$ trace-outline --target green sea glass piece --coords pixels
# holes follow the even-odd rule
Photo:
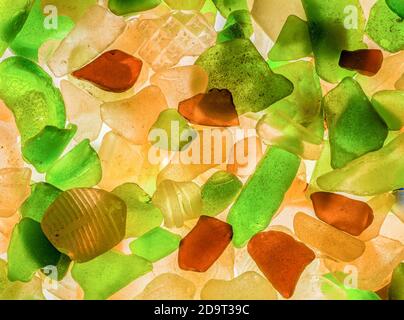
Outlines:
[[[22,57],[11,57],[0,63],[0,98],[14,114],[17,126],[20,132],[23,145],[29,139],[40,133],[45,126],[54,126],[60,128],[64,128],[66,119],[63,99],[59,90],[53,86],[52,78],[43,70],[33,62]]]
[[[32,9],[23,27],[10,46],[13,52],[17,55],[19,55],[35,61],[38,61],[38,50],[42,44],[51,39],[63,39],[70,31],[74,26],[74,22],[68,17],[55,15],[57,16],[54,17],[50,15],[46,16],[43,12],[41,6],[41,0],[36,0]]]
[[[125,255],[121,253],[113,251],[109,251],[92,260],[84,263],[75,263],[72,269],[72,276],[78,283],[84,292],[84,299],[89,300],[102,300],[106,299],[141,276],[152,271],[152,264],[148,261],[135,255]]]
[[[152,229],[161,225],[163,221],[163,216],[160,210],[152,204],[150,196],[140,187],[136,184],[132,183],[126,183],[115,188],[112,193],[117,196],[125,202],[127,207],[126,233],[125,238],[134,237],[138,237]]]
[[[390,9],[385,0],[378,0],[371,10],[366,29],[366,31],[370,38],[376,42],[379,46],[388,51],[394,53],[404,50],[404,19]]]
[[[45,10],[48,5],[54,6],[57,8],[59,16],[66,16],[70,17],[73,21],[77,22],[91,6],[97,4],[98,0],[82,0],[78,1],[64,0],[41,0],[42,10]]]
[[[164,1],[171,9],[178,10],[196,10],[198,11],[202,9],[202,8],[205,4],[205,0],[164,0]]]
[[[404,164],[402,160],[402,156],[404,151],[404,134],[400,134],[399,136],[390,142],[381,149],[377,151],[366,154],[359,158],[354,160],[341,169],[337,169],[323,175],[317,179],[318,186],[325,191],[336,192],[345,192],[350,194],[367,196],[380,194],[402,188],[404,185]]]
[[[158,227],[151,230],[144,234],[139,238],[130,243],[130,248],[132,253],[145,259],[151,262],[155,262],[167,256],[173,252],[178,249],[181,240],[181,236],[177,235],[159,227]]]
[[[250,14],[248,10],[238,10],[232,12],[229,16],[222,31],[218,33],[217,43],[220,43],[240,38],[243,39],[249,39],[254,32],[253,28]]]
[[[404,125],[404,91],[394,90],[387,90],[378,92],[373,96],[371,101],[373,106],[380,116],[388,126],[389,130],[400,130]]]
[[[22,148],[22,152],[25,160],[33,165],[39,173],[43,173],[47,171],[60,156],[75,134],[77,130],[77,126],[72,124],[65,129],[61,129],[51,126],[47,126],[39,133],[34,137],[28,140]]]
[[[102,175],[102,170],[100,160],[97,153],[92,147],[89,140],[85,139],[55,163],[49,170],[46,175],[46,181],[51,184],[62,190],[65,190],[73,188],[82,188],[91,187],[98,184],[100,182]]]
[[[154,8],[158,6],[161,2],[161,0],[109,0],[108,2],[108,6],[111,11],[115,14],[120,16],[149,10]]]
[[[312,53],[312,49],[310,36],[308,27],[307,22],[294,15],[290,15],[287,19],[274,45],[268,54],[268,58],[273,61],[283,61],[296,60],[308,56]]]
[[[330,145],[328,140],[324,140],[322,150],[320,156],[316,162],[315,165],[310,181],[308,189],[306,194],[309,196],[313,193],[318,191],[322,191],[318,185],[317,182],[317,178],[327,173],[332,171],[333,169],[331,166],[331,158]]]
[[[354,51],[360,49],[366,48],[363,40],[365,25],[365,18],[359,0],[341,0],[335,1],[313,0],[301,0],[307,17],[313,51],[315,58],[317,72],[320,77],[325,80],[332,83],[336,83],[349,76],[353,76],[355,73],[339,67],[339,61],[342,50]]]
[[[293,86],[291,82],[283,76],[274,74],[268,65],[254,46],[249,39],[236,39],[218,44],[210,48],[201,55],[195,63],[202,67],[209,74],[209,89],[228,89],[232,94],[235,106],[239,115],[249,112],[257,112],[265,109],[277,101],[291,94],[293,90]]]
[[[327,94],[323,100],[323,105],[326,119],[329,130],[329,137],[331,149],[331,164],[333,168],[341,168],[353,160],[369,152],[377,150],[381,148],[387,136],[388,130],[386,125],[375,110],[360,86],[353,78],[345,78],[338,86]]]
[[[404,2],[401,0],[386,0],[386,2],[390,9],[403,19],[404,19]]]
[[[230,210],[227,220],[233,227],[233,244],[237,247],[243,247],[253,235],[265,229],[280,206],[286,192],[289,188],[296,175],[300,164],[300,160],[297,156],[282,149],[270,147],[259,163],[254,173],[249,179],[245,185],[236,201]]]
[[[246,0],[213,0],[213,2],[223,17],[227,18],[232,12],[239,10],[247,10],[249,9]]]
[[[223,211],[235,200],[243,186],[242,182],[234,175],[225,171],[218,171],[211,176],[205,183],[201,188],[202,204],[202,214],[209,216],[215,216]]]
[[[217,9],[215,5],[212,0],[206,0],[203,7],[201,8],[200,12],[203,14],[210,13],[214,15],[212,16],[216,16],[217,12]]]
[[[404,263],[400,263],[395,269],[393,273],[392,278],[389,289],[389,299],[392,300],[404,300]]]

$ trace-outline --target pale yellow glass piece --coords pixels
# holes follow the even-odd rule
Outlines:
[[[110,12],[108,9],[98,5],[94,5],[79,20],[73,30],[69,33],[56,50],[48,62],[49,67],[56,76],[61,77],[69,73],[82,67],[96,57],[110,45],[125,30],[126,24],[123,17],[119,17]]]
[[[300,212],[295,215],[293,224],[295,233],[298,238],[307,245],[312,247],[318,250],[324,254],[335,259],[348,262],[354,260],[362,255],[365,250],[365,243],[358,239],[331,226],[315,218]]]
[[[51,39],[42,44],[38,50],[38,63],[43,69],[47,69],[48,61],[55,51],[59,46],[61,42],[61,40]]]
[[[124,100],[104,103],[101,107],[101,115],[104,122],[115,132],[136,144],[143,144],[148,142],[148,134],[151,127],[156,121],[160,113],[167,108],[167,103],[163,94],[159,88],[155,86],[150,86],[145,88],[131,98]]]
[[[395,89],[400,90],[404,90],[404,72],[403,74],[399,80],[395,83]]]

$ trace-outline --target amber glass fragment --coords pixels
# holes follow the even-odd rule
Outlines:
[[[340,57],[339,64],[340,67],[359,72],[361,74],[368,76],[372,76],[378,73],[378,72],[382,66],[383,60],[383,54],[381,50],[375,49],[359,49],[361,50],[351,51],[343,50]]]

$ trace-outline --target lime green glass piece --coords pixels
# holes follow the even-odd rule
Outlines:
[[[378,92],[373,96],[371,101],[373,106],[380,116],[385,122],[390,130],[400,130],[404,125],[404,91],[394,90],[387,90]]]
[[[130,248],[132,253],[145,259],[151,262],[155,262],[167,256],[173,252],[178,249],[181,240],[181,236],[177,235],[159,227],[157,227],[149,231],[143,235],[139,238],[130,243]]]
[[[0,58],[9,45],[14,39],[23,26],[28,17],[28,16],[33,4],[33,0],[2,0],[0,3]]]
[[[359,0],[341,0],[335,1],[313,0],[301,0],[307,17],[310,35],[316,63],[316,69],[319,76],[323,79],[332,83],[336,83],[349,76],[353,76],[355,73],[339,67],[339,61],[342,50],[354,51],[360,49],[366,48],[363,40],[365,25],[365,19]]]
[[[85,139],[55,163],[47,172],[46,177],[46,181],[51,184],[62,190],[65,190],[73,188],[82,188],[91,187],[98,184],[100,182],[102,175],[102,170],[100,160],[97,153],[92,147],[89,140]]]
[[[217,12],[217,9],[215,5],[212,0],[206,0],[203,7],[201,8],[200,12],[203,14],[210,13],[216,16]]]
[[[39,173],[43,173],[47,171],[60,156],[75,134],[77,130],[77,125],[70,125],[65,129],[61,129],[51,126],[47,126],[39,133],[34,137],[28,140],[22,148],[22,152],[25,160],[33,165]]]
[[[152,229],[161,225],[163,221],[163,216],[160,210],[152,204],[150,196],[140,187],[136,184],[132,183],[126,183],[114,189],[112,193],[117,196],[125,202],[127,207],[126,233],[125,236],[127,238],[140,236]]]
[[[381,149],[377,151],[369,153],[349,163],[343,168],[334,170],[321,176],[317,179],[317,183],[324,191],[339,192],[344,192],[357,195],[369,196],[392,191],[404,187],[404,164],[402,160],[402,156],[404,151],[404,134],[400,134],[399,136],[390,142]]]
[[[222,31],[218,32],[217,43],[220,43],[240,38],[243,39],[249,39],[254,32],[251,19],[250,14],[248,10],[238,10],[232,12],[229,16]]]
[[[313,193],[321,190],[317,183],[317,178],[333,170],[331,166],[331,158],[330,145],[328,140],[324,140],[323,145],[320,156],[316,162],[310,181],[308,189],[306,195],[310,195]]]
[[[237,247],[243,247],[248,241],[252,237],[257,233],[265,229],[280,206],[286,192],[289,188],[296,175],[300,164],[300,160],[297,156],[282,149],[274,147],[270,147],[265,154],[257,166],[256,170],[246,183],[235,203],[230,210],[227,220],[233,227],[233,244]]]
[[[388,130],[386,125],[375,110],[360,86],[353,78],[345,78],[338,86],[327,94],[323,100],[323,105],[326,119],[329,130],[329,137],[331,149],[331,164],[333,168],[341,168],[351,161],[369,152],[377,150],[381,148],[387,136]]]
[[[164,1],[171,9],[178,10],[196,10],[198,11],[202,9],[202,8],[205,4],[205,0],[164,0]]]
[[[41,4],[41,0],[36,0],[32,9],[23,27],[10,46],[14,53],[32,60],[37,61],[38,59],[38,50],[42,44],[51,39],[63,39],[70,31],[74,26],[74,22],[69,17],[61,16],[45,16],[42,11]]]
[[[404,19],[399,17],[397,14],[390,9],[385,0],[378,0],[371,10],[366,30],[367,34],[382,48],[390,52],[398,52],[404,49]]]
[[[404,263],[400,263],[395,269],[393,273],[392,278],[389,289],[389,299],[392,300],[404,300]]]
[[[44,214],[48,208],[54,201],[62,192],[62,191],[55,187],[49,184],[42,182],[31,185],[31,193],[29,197],[25,201],[22,205],[19,211],[24,218],[29,218],[35,221],[40,223]]]
[[[102,300],[106,299],[141,276],[152,271],[152,264],[148,261],[135,255],[125,255],[121,253],[113,251],[109,251],[92,260],[84,263],[74,263],[72,270],[72,276],[78,283],[84,291],[84,299],[89,300]]]
[[[120,16],[138,12],[140,12],[152,9],[156,7],[160,4],[161,4],[161,0],[109,0],[108,2],[108,6],[111,11],[115,14]]]
[[[53,86],[52,78],[43,70],[33,62],[22,57],[11,57],[0,63],[0,98],[14,114],[17,126],[20,132],[23,144],[29,139],[35,136],[46,126],[54,126],[60,128],[64,128],[66,119],[64,102],[59,90]]]
[[[213,0],[213,2],[223,17],[227,18],[233,11],[242,10],[247,10],[249,9],[246,0]]]
[[[38,270],[47,266],[57,266],[61,255],[61,253],[55,248],[51,244],[43,233],[39,223],[29,218],[23,218],[14,228],[12,234],[7,254],[8,260],[8,277],[10,281],[18,281],[27,282],[31,280],[34,275]]]
[[[403,19],[404,19],[404,2],[401,0],[386,0],[386,2],[390,9]]]
[[[274,74],[268,65],[254,46],[249,39],[236,39],[218,44],[210,48],[201,55],[195,63],[202,67],[209,74],[209,89],[228,89],[232,94],[235,106],[239,115],[249,112],[257,112],[265,109],[275,102],[291,94],[293,90],[293,85],[289,80],[280,75]]]
[[[308,27],[307,22],[294,15],[290,15],[287,19],[274,45],[270,51],[268,55],[268,59],[275,61],[283,61],[296,60],[308,56],[312,53],[312,49],[310,36]]]
[[[225,210],[236,198],[241,190],[243,185],[241,181],[234,175],[225,171],[218,171],[211,176],[201,188],[202,204],[202,215],[215,216]]]
[[[149,137],[153,137],[150,141],[154,146],[164,150],[175,151],[181,151],[186,149],[189,145],[197,136],[197,132],[190,127],[186,119],[175,109],[168,109],[161,112],[156,121],[152,126],[149,133]],[[157,139],[154,139],[155,135]]]

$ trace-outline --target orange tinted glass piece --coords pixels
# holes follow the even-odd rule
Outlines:
[[[337,194],[325,192],[316,192],[311,195],[311,198],[315,212],[318,218],[340,230],[344,231],[352,235],[357,236],[361,234],[372,222],[374,217],[372,208],[367,203],[360,201],[348,198],[344,196]]]
[[[183,116],[192,123],[202,125],[224,127],[237,126],[240,124],[231,93],[226,89],[218,90],[220,89],[212,89],[207,93],[203,94],[199,94],[189,99],[180,102],[178,109],[182,116]]]
[[[248,251],[251,256],[257,265],[274,287],[283,297],[290,298],[293,294],[297,283],[303,271],[315,258],[314,252],[302,243],[297,241],[292,237],[285,233],[277,231],[268,231],[259,233],[250,240],[248,246]]]
[[[184,270],[190,271],[203,272],[207,271],[220,256],[229,244],[232,238],[232,227],[228,224],[215,218],[206,216],[201,216],[194,228],[183,238],[180,244],[178,258],[179,267]]]
[[[98,87],[104,90],[118,93],[127,91],[134,85],[138,78],[143,65],[142,61],[126,53],[119,50],[113,50],[106,52],[87,65],[72,73],[76,78],[89,81]]]
[[[362,50],[350,51],[342,50],[339,63],[339,66],[347,69],[354,70],[364,75],[368,76],[372,76],[378,73],[382,65],[383,61],[383,54],[381,50],[373,49],[360,49]]]

